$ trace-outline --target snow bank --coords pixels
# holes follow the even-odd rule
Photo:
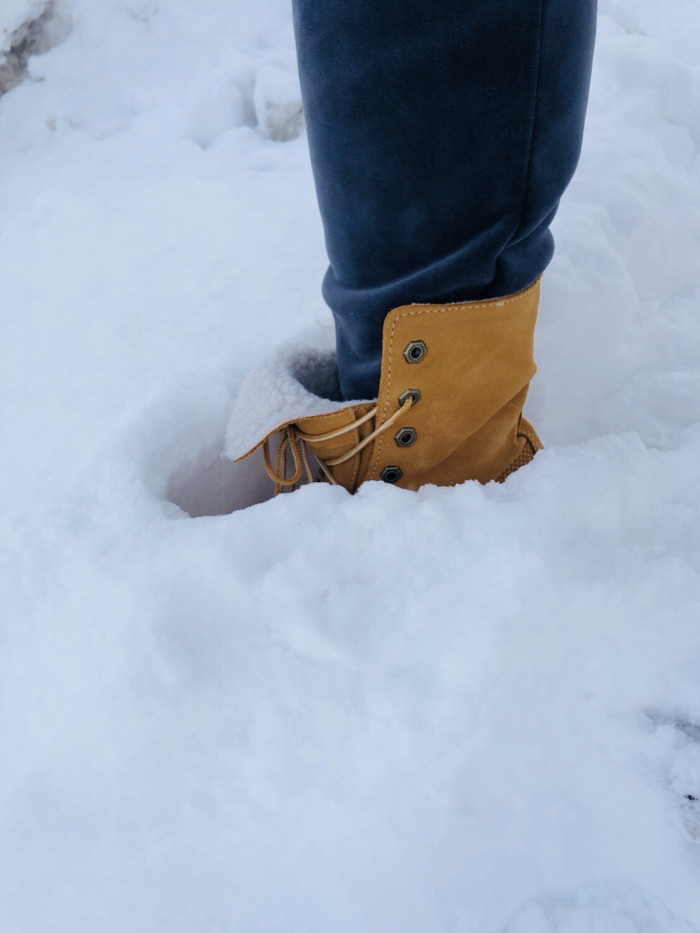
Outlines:
[[[700,501],[700,283],[696,261],[700,229],[700,90],[696,54],[700,25],[695,0],[604,2],[585,152],[556,224],[558,254],[545,280],[537,349],[539,369],[528,411],[549,448],[501,487],[426,488],[415,494],[371,483],[354,497],[322,484],[274,500],[255,460],[236,467],[221,458],[225,428],[245,373],[279,343],[331,344],[330,317],[319,298],[323,246],[296,94],[288,0],[155,2],[74,0],[72,32],[63,44],[29,61],[29,79],[0,99],[0,286],[2,295],[0,585],[0,930],[10,933],[296,932],[319,933],[696,933],[700,928]]]

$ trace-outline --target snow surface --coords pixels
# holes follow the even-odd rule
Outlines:
[[[0,7],[0,65],[4,58],[4,54],[10,48],[13,37],[22,27],[38,18],[46,9],[49,0],[2,0]]]
[[[288,0],[74,0],[72,32],[61,45],[29,62],[30,78],[0,100],[0,190],[2,605],[0,631],[0,932],[19,933],[697,933],[700,927],[700,103],[698,0],[603,0],[587,139],[581,165],[556,221],[557,255],[545,279],[537,348],[540,369],[527,410],[549,448],[504,485],[406,491],[370,483],[355,497],[322,484],[230,514],[239,484],[257,483],[220,458],[226,425],[244,372],[282,342],[332,343],[331,323],[318,292],[325,259],[301,123]]]

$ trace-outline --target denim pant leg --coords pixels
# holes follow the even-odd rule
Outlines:
[[[347,399],[376,397],[379,381],[382,323],[390,308],[413,302],[446,302],[508,295],[525,287],[540,275],[554,252],[549,226],[579,157],[588,90],[595,29],[595,0],[295,0],[294,9],[299,65],[313,168],[330,264],[322,290],[335,318],[342,392]]]

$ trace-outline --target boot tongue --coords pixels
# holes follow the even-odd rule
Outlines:
[[[308,451],[317,459],[328,463],[347,454],[374,429],[374,417],[358,426],[353,425],[373,408],[374,402],[348,404],[330,413],[297,419],[298,429],[306,435],[315,437],[335,432],[344,428],[350,428],[336,437],[316,442],[310,440],[306,441]],[[369,456],[372,444],[364,450],[344,463],[328,468],[336,481],[350,491],[355,491],[366,460]]]
[[[335,352],[310,346],[288,345],[245,375],[234,405],[226,433],[224,454],[232,460],[241,459],[258,447],[266,438],[285,425],[315,416],[330,414],[348,408],[347,404],[337,399],[338,378]],[[328,427],[321,430],[309,425],[308,433],[325,433],[337,427],[337,422],[334,427]]]

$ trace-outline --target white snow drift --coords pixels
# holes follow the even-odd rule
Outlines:
[[[49,53],[29,59],[27,80],[0,99],[0,192],[2,604],[0,623],[0,929],[5,933],[358,933],[698,933],[700,926],[700,281],[697,250],[700,239],[700,17],[695,0],[603,0],[587,139],[580,169],[556,220],[557,255],[545,279],[537,348],[540,369],[527,410],[548,448],[506,484],[408,492],[369,483],[355,498],[323,484],[231,513],[243,481],[262,499],[271,491],[221,458],[224,433],[244,373],[288,340],[330,346],[330,318],[318,294],[325,256],[301,124],[288,0],[74,1],[71,34]]]

